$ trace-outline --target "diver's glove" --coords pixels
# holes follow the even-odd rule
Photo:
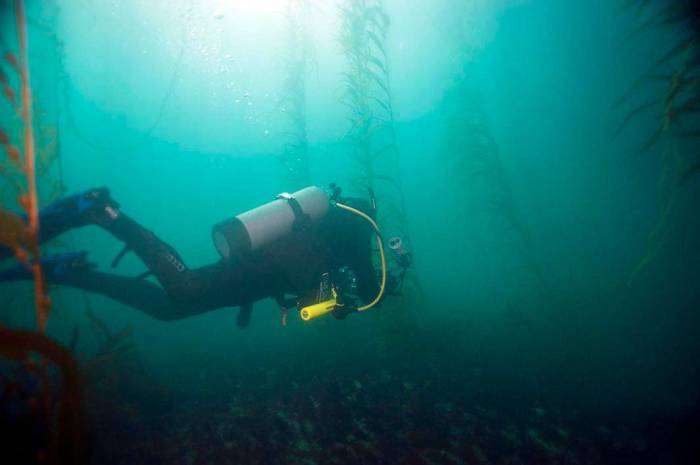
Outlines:
[[[96,224],[102,226],[108,226],[118,213],[119,204],[111,198],[109,189],[105,188],[94,188],[89,190],[66,197],[58,200],[49,205],[41,211],[42,217],[49,217],[54,216],[75,226],[82,226],[90,224]]]
[[[87,251],[81,251],[45,256],[41,258],[42,269],[47,279],[54,281],[77,273],[96,268],[96,264],[87,261]],[[20,281],[33,279],[33,275],[32,270],[23,264],[17,264],[0,272],[0,282],[7,281]]]
[[[357,306],[349,303],[342,305],[338,305],[333,309],[331,313],[332,313],[333,317],[339,320],[343,320],[349,315],[358,311]]]
[[[96,264],[87,260],[87,251],[81,251],[50,255],[42,257],[41,261],[44,272],[48,278],[53,279],[65,277],[70,275],[94,269],[98,266]]]
[[[336,304],[334,308],[331,312],[334,318],[340,320],[344,320],[349,315],[357,312],[360,305],[360,303],[355,295],[344,293],[341,289],[337,290]]]

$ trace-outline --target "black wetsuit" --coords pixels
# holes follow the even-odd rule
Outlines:
[[[104,221],[87,222],[74,220],[59,213],[41,212],[41,241],[49,240],[70,229],[88,224],[97,224],[125,243],[126,247],[141,259],[161,286],[147,279],[102,272],[86,267],[73,269],[68,272],[47,272],[47,280],[52,284],[68,286],[98,293],[135,308],[161,320],[177,320],[219,308],[240,306],[245,313],[238,323],[245,326],[254,302],[267,298],[277,298],[281,303],[286,296],[307,303],[314,298],[323,274],[347,266],[353,271],[357,282],[357,296],[364,301],[372,300],[378,291],[377,277],[372,262],[372,228],[366,221],[355,214],[336,208],[331,208],[327,215],[316,223],[300,229],[234,262],[224,260],[197,269],[189,269],[175,249],[119,210],[113,208]],[[370,203],[360,199],[345,199],[344,202],[371,215]],[[0,251],[0,259],[10,254],[6,249]]]

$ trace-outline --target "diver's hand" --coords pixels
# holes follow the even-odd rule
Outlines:
[[[341,306],[339,305],[334,308],[331,313],[332,313],[333,317],[339,320],[344,320],[349,314],[357,312],[357,306],[349,303],[347,303]]]

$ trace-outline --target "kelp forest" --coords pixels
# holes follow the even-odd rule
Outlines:
[[[10,445],[4,453],[13,459],[18,458],[29,463],[37,461],[56,463],[84,463],[86,459],[86,442],[87,430],[82,382],[77,360],[68,349],[45,335],[51,304],[41,264],[39,209],[37,177],[46,172],[55,154],[55,140],[53,156],[37,148],[34,133],[34,107],[28,60],[27,21],[23,1],[17,0],[14,5],[17,50],[4,49],[4,67],[0,71],[4,96],[9,107],[4,113],[17,116],[8,127],[0,128],[0,135],[8,161],[3,166],[2,174],[13,186],[3,193],[3,204],[13,196],[22,213],[22,217],[5,209],[0,210],[0,219],[2,223],[1,244],[12,251],[17,261],[31,270],[34,284],[34,304],[37,330],[32,331],[12,329],[3,325],[0,329],[0,347],[3,358],[13,361],[17,369],[36,379],[34,392],[28,392],[23,385],[13,385],[12,381],[4,383],[5,393],[20,402],[25,401],[22,414],[28,418],[27,428],[13,431],[3,428],[3,435]],[[33,434],[41,434],[45,439],[34,446],[28,440]]]
[[[115,0],[109,2],[29,0],[0,1],[0,464],[370,465],[700,464],[700,328],[700,218],[700,7],[695,0],[594,0],[584,3],[542,0]],[[306,200],[309,187],[321,204]]]
[[[616,134],[626,130],[633,120],[645,114],[653,114],[658,122],[639,149],[642,154],[657,149],[661,152],[663,167],[659,180],[659,208],[658,221],[649,233],[646,251],[628,277],[631,282],[660,252],[663,243],[667,240],[676,206],[688,180],[700,173],[700,161],[696,155],[697,121],[695,115],[698,111],[698,74],[700,62],[696,49],[700,31],[700,19],[697,7],[693,2],[671,2],[667,5],[655,5],[650,2],[629,2],[626,8],[634,14],[639,24],[624,39],[629,42],[636,37],[655,30],[681,31],[671,42],[667,49],[649,65],[648,71],[639,76],[630,86],[629,93],[620,98],[619,104],[628,111],[617,129]],[[666,88],[657,92],[651,100],[640,102],[634,95],[642,87]]]

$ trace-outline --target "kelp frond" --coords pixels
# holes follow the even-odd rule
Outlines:
[[[22,250],[26,251],[31,242],[31,236],[24,219],[13,213],[0,208],[0,245],[7,247],[19,254],[18,259],[26,263],[26,254],[18,251]]]
[[[16,217],[4,212],[2,217],[10,229],[4,233],[4,240],[13,245],[12,249],[16,257],[25,263],[31,270],[34,277],[35,304],[37,323],[40,331],[44,331],[47,323],[50,305],[40,260],[39,235],[39,202],[37,188],[35,143],[32,116],[32,95],[29,72],[26,21],[23,0],[16,0],[14,10],[17,27],[17,42],[19,46],[19,57],[7,50],[2,56],[15,74],[19,82],[19,92],[20,98],[19,107],[22,125],[22,152],[12,144],[7,133],[3,131],[0,137],[8,157],[18,168],[24,179],[25,191],[20,193],[17,199],[19,206],[26,214],[26,233],[21,233]],[[5,75],[3,87],[12,90]],[[7,98],[11,105],[15,104],[13,99]]]
[[[629,112],[627,114],[623,120],[618,126],[613,135],[613,139],[619,136],[629,124],[631,122],[637,117],[641,115],[650,109],[660,104],[656,101],[651,101],[640,105],[636,108]]]
[[[65,465],[73,464],[79,465],[87,462],[87,428],[83,387],[78,364],[69,350],[43,334],[31,331],[11,330],[0,326],[0,356],[12,359],[24,364],[32,371],[41,370],[41,366],[32,369],[30,354],[37,354],[52,363],[58,368],[61,381],[59,402],[55,410],[49,399],[44,401],[42,407],[45,411],[45,416],[49,422],[50,438],[46,455],[50,463]],[[38,372],[43,385],[49,378]],[[50,392],[51,386],[42,386],[44,392]]]
[[[348,129],[345,135],[345,140],[351,148],[354,170],[351,185],[362,193],[369,191],[374,191],[379,208],[377,216],[381,228],[408,237],[402,182],[399,169],[400,151],[394,127],[394,115],[390,82],[390,69],[386,46],[386,42],[390,25],[390,18],[385,12],[382,0],[343,0],[337,8],[340,22],[337,40],[346,63],[346,68],[340,77],[343,87],[340,102],[347,110]]]
[[[685,166],[680,169],[680,173],[678,177],[678,185],[681,186],[685,184],[693,175],[700,173],[700,162],[696,162],[692,163],[689,163]]]

